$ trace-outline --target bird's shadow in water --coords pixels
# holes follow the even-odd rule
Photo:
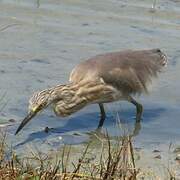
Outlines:
[[[89,113],[78,115],[69,119],[67,124],[63,127],[59,127],[51,129],[47,134],[44,130],[31,133],[28,136],[23,142],[17,144],[14,148],[16,148],[20,146],[38,139],[42,140],[40,141],[46,140],[47,137],[57,137],[65,135],[65,133],[72,132],[81,132],[85,133],[93,131],[95,131],[97,127],[98,123],[100,117],[98,112],[93,112],[95,113]],[[135,122],[135,118],[132,118],[135,111],[131,110],[127,110],[120,113],[120,120],[122,116],[121,124],[122,123],[124,123],[128,124],[133,122],[131,121],[134,121],[134,129],[132,135],[133,136],[137,136],[139,133],[141,129],[141,123],[137,123]],[[143,118],[143,123],[145,123],[156,119],[167,109],[163,108],[159,107],[160,108],[153,108],[147,109],[144,111]],[[104,124],[104,127],[107,128],[117,123],[115,116],[109,116],[107,113],[107,117]]]

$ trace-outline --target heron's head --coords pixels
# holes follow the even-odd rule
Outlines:
[[[44,109],[51,103],[51,99],[50,96],[51,94],[49,90],[47,90],[49,89],[38,92],[34,93],[32,97],[31,97],[29,101],[28,112],[31,113],[37,113]]]
[[[51,95],[51,91],[47,89],[48,90],[44,90],[33,94],[33,95],[30,99],[29,101],[28,114],[21,123],[18,128],[15,134],[17,134],[28,122],[40,112],[44,109],[49,105],[51,104],[52,100]]]

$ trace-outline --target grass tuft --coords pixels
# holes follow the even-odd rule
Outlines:
[[[70,162],[71,151],[71,147],[64,146],[61,157],[56,157],[56,162],[53,162],[49,156],[40,152],[32,152],[28,157],[20,158],[11,150],[10,155],[6,153],[10,151],[6,143],[6,133],[1,132],[0,143],[0,179],[11,180],[19,179],[47,180],[51,180],[62,179],[60,180],[86,179],[103,180],[120,179],[124,180],[129,179],[136,180],[137,175],[139,171],[135,167],[134,155],[131,137],[125,136],[120,140],[112,143],[109,136],[107,132],[105,136],[105,141],[102,141],[102,146],[101,153],[98,160],[94,161],[90,161],[86,156],[90,149],[91,144],[88,143],[81,156],[76,163]],[[73,168],[70,168],[70,165],[73,165]]]

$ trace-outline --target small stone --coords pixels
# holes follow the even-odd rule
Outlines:
[[[153,150],[153,153],[159,153],[161,151],[157,150]]]
[[[72,134],[76,136],[81,136],[79,133],[75,132]]]
[[[160,159],[161,159],[161,155],[158,155],[153,158]]]
[[[14,119],[9,119],[8,121],[12,123],[16,122],[16,120]]]
[[[83,23],[82,26],[89,26],[89,24],[87,23]]]
[[[50,127],[45,127],[44,131],[46,132],[44,133],[48,133],[50,129],[48,128]]]

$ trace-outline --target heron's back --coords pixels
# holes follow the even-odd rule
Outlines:
[[[124,93],[130,94],[131,93],[140,93],[143,91],[147,91],[147,83],[151,81],[152,77],[156,76],[158,72],[160,72],[161,68],[167,64],[167,60],[165,55],[158,49],[154,49],[150,50],[139,50],[135,51],[129,50],[98,55],[85,61],[81,63],[72,70],[70,77],[71,82],[77,83],[83,80],[88,81],[93,81],[96,79],[102,80],[109,85],[111,85],[119,90]]]

